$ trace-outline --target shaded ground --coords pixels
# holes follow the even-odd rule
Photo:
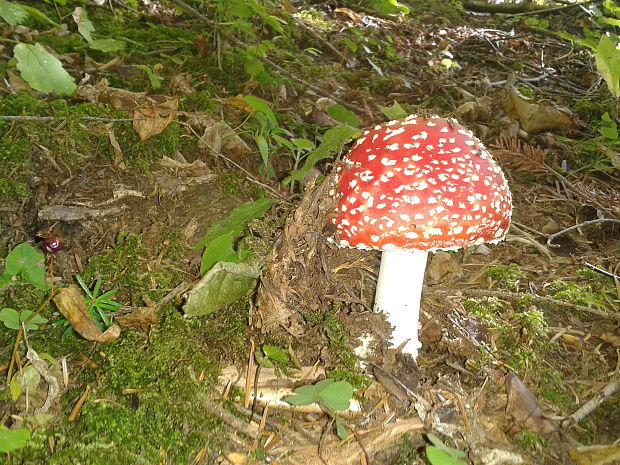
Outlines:
[[[596,463],[578,454],[580,445],[612,445],[620,432],[620,398],[616,392],[597,409],[569,417],[619,376],[618,282],[586,268],[585,261],[613,273],[620,255],[618,170],[613,160],[619,141],[600,138],[601,115],[618,112],[587,51],[514,18],[476,17],[443,3],[427,3],[400,20],[357,9],[334,11],[332,4],[317,4],[310,14],[299,5],[297,20],[328,41],[316,39],[281,10],[290,25],[280,36],[264,25],[247,36],[223,26],[221,32],[253,45],[259,36],[278,44],[268,57],[319,88],[323,94],[251,63],[221,35],[216,42],[197,18],[165,12],[136,14],[124,8],[88,10],[102,35],[129,39],[121,61],[88,49],[77,34],[59,35],[35,23],[27,31],[6,27],[6,34],[18,40],[35,40],[51,45],[74,76],[93,75],[73,100],[30,95],[16,79],[5,81],[0,102],[1,115],[58,117],[53,121],[2,121],[0,246],[4,255],[17,244],[51,233],[67,245],[46,263],[57,287],[74,283],[77,272],[89,283],[101,278],[103,289],[118,289],[119,317],[151,308],[147,316],[125,321],[120,338],[111,344],[90,343],[49,324],[27,334],[29,346],[59,361],[51,370],[61,389],[45,416],[32,414],[49,395],[47,383],[13,402],[6,382],[17,331],[4,331],[0,337],[1,422],[8,427],[26,427],[34,433],[27,447],[7,455],[9,463],[325,463],[425,463],[425,433],[435,432],[449,445],[466,452],[468,463]],[[371,311],[379,254],[336,249],[327,243],[330,202],[324,199],[330,178],[301,192],[279,184],[295,166],[283,145],[270,146],[275,176],[270,180],[251,136],[261,131],[237,95],[256,95],[271,103],[281,125],[297,137],[316,138],[332,123],[317,99],[332,96],[353,108],[364,126],[385,120],[380,109],[397,101],[408,113],[452,115],[476,132],[505,170],[514,198],[514,224],[505,243],[433,256],[427,272],[421,327],[422,350],[416,366],[382,344],[390,327]],[[275,199],[264,219],[251,222],[245,234],[264,271],[256,293],[213,315],[189,319],[182,317],[180,293],[198,279],[201,253],[191,248],[213,222],[223,219],[236,204],[265,196]],[[303,385],[324,375],[352,382],[362,411],[347,418],[348,440],[340,442],[327,415],[242,407],[250,340],[258,353],[264,344],[280,347],[290,359],[277,384]],[[149,104],[160,109],[177,99],[180,111],[162,133],[141,142],[129,122],[116,121]],[[21,281],[2,291],[1,306],[37,310],[49,295]],[[583,11],[575,9],[553,15],[553,28],[579,34]],[[379,340],[362,370],[353,351],[368,332]],[[164,87],[156,90],[135,64],[160,64]],[[210,129],[223,119],[240,134],[245,144]],[[266,397],[277,376],[265,369],[257,392]],[[538,104],[535,121],[519,121],[518,106]],[[287,381],[297,370],[317,364],[319,370],[304,381]],[[61,318],[50,303],[40,313],[51,321]],[[234,388],[217,377],[224,368],[238,384]],[[593,223],[550,237],[571,226],[600,218],[610,221]],[[503,86],[511,74],[535,79]],[[18,365],[27,365],[24,343],[20,344]],[[328,176],[333,158],[316,165]],[[225,7],[208,16],[226,22]],[[10,50],[3,50],[3,70],[9,69]],[[150,93],[152,97],[124,93],[113,88]],[[449,56],[460,68],[440,63]],[[528,103],[516,90],[535,99]],[[85,121],[83,115],[107,120]]]

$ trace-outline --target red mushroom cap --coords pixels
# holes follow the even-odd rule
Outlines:
[[[455,121],[437,117],[420,117],[412,115],[403,119],[386,123],[366,132],[356,143],[337,168],[337,183],[341,196],[338,203],[338,215],[333,221],[337,229],[336,243],[341,246],[387,250],[398,248],[424,250],[455,249],[470,245],[501,241],[509,228],[512,209],[511,194],[501,169],[479,140]]]

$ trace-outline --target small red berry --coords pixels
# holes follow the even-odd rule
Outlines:
[[[52,237],[45,238],[41,243],[41,248],[44,252],[49,254],[57,252],[62,249],[63,245],[62,241],[56,237],[50,236]]]

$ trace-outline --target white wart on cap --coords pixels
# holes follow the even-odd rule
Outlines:
[[[421,117],[413,115],[403,119],[386,123],[366,132],[356,143],[337,168],[337,183],[341,196],[338,203],[338,214],[333,221],[337,229],[336,243],[341,246],[382,250],[405,249],[423,250],[454,249],[487,242],[498,242],[504,238],[509,227],[512,210],[511,194],[501,169],[479,140],[455,121],[437,117]]]

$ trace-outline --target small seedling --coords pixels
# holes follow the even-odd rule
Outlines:
[[[118,302],[112,300],[112,296],[119,291],[115,289],[99,294],[101,290],[101,280],[98,278],[92,290],[92,292],[81,276],[75,275],[76,279],[86,295],[84,299],[87,309],[93,321],[102,332],[112,324],[107,313],[113,311],[118,311],[122,305]],[[69,321],[64,319],[52,323],[56,325],[68,326],[67,330],[62,334],[65,336],[74,330]]]
[[[23,322],[27,330],[38,330],[38,325],[47,323],[48,320],[38,315],[34,315],[34,312],[27,310],[18,311],[11,308],[3,308],[0,312],[0,321],[2,321],[6,327],[10,329],[18,330]]]
[[[46,271],[44,263],[44,254],[38,249],[27,243],[23,243],[18,245],[10,251],[5,260],[5,268],[4,273],[0,274],[0,289],[14,282],[19,275],[39,289],[45,290],[50,286],[45,280],[45,275]]]
[[[339,437],[344,440],[347,436],[345,428],[336,412],[349,409],[350,401],[353,395],[353,388],[351,384],[345,381],[336,381],[330,378],[326,378],[313,385],[308,385],[302,386],[294,390],[294,394],[287,396],[284,400],[292,405],[301,406],[317,403],[323,408],[335,419],[337,432]]]
[[[464,461],[458,460],[466,457],[466,453],[462,451],[447,446],[436,436],[430,433],[427,436],[433,445],[426,446],[426,454],[431,465],[466,465]]]

